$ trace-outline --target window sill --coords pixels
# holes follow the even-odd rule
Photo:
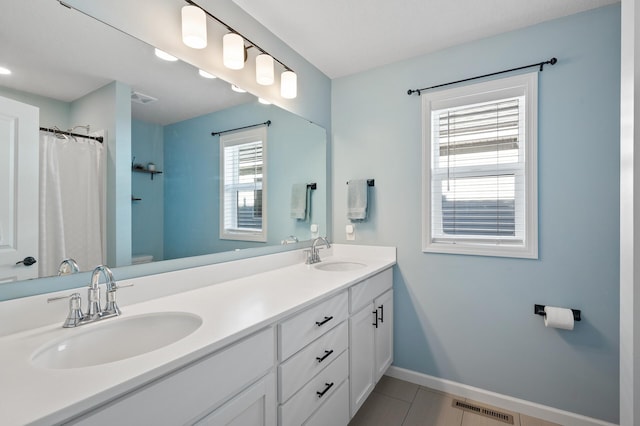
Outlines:
[[[241,231],[234,232],[233,230],[227,230],[227,232],[222,232],[219,239],[226,240],[246,241],[253,242],[266,242],[267,240],[266,235],[261,233],[256,233]]]
[[[538,252],[537,247],[531,247],[519,245],[514,245],[502,244],[504,245],[461,242],[431,242],[422,247],[422,251],[428,253],[456,254],[463,255],[469,255],[499,257],[534,259],[538,259]]]

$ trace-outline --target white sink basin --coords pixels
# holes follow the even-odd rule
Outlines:
[[[322,262],[315,265],[314,267],[319,270],[326,271],[350,271],[360,269],[368,265],[363,263],[346,261],[331,261],[329,262]]]
[[[81,328],[65,330],[69,337],[56,341],[35,352],[32,358],[32,363],[37,366],[52,369],[63,369],[93,366],[118,361],[153,351],[178,341],[192,333],[202,325],[202,319],[197,315],[181,312],[163,312],[135,316],[106,319],[99,323],[81,326]]]

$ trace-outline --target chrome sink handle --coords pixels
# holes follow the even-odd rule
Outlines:
[[[58,270],[58,276],[67,275],[77,273],[80,271],[79,265],[77,263],[73,258],[65,258],[60,264]]]
[[[131,283],[124,285],[117,285],[115,281],[113,283],[112,289],[108,290],[106,294],[107,296],[106,306],[105,307],[102,315],[105,316],[120,315],[121,311],[117,303],[116,298],[116,292],[118,288],[131,287],[135,285]]]
[[[48,303],[65,299],[69,299],[69,312],[63,324],[63,328],[72,328],[78,326],[84,318],[84,315],[81,308],[81,297],[79,293],[75,292],[74,294],[48,298],[47,301]]]

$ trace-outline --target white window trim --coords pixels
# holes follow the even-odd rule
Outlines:
[[[538,73],[534,72],[456,88],[422,94],[422,127],[423,131],[422,186],[422,252],[491,256],[538,259],[538,204],[537,181],[537,115]],[[431,223],[431,111],[440,109],[489,101],[496,99],[525,95],[526,142],[525,147],[525,186],[526,196],[524,244],[516,244],[505,242],[482,242],[480,238],[472,240],[433,241]]]
[[[267,242],[267,180],[267,128],[264,126],[258,128],[231,133],[227,133],[220,136],[219,144],[220,148],[220,202],[219,231],[220,239],[229,240],[260,242]],[[263,178],[262,183],[262,227],[261,231],[256,231],[237,229],[225,229],[224,217],[225,205],[225,196],[224,181],[225,171],[224,164],[225,160],[224,151],[225,146],[254,142],[258,140],[262,140],[262,155],[263,161],[262,174]]]

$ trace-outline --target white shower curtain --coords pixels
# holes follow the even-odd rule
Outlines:
[[[39,272],[40,276],[56,275],[61,261],[66,258],[72,258],[78,263],[80,270],[85,271],[104,263],[103,246],[104,196],[104,146],[97,141],[79,137],[66,139],[61,139],[50,133],[40,132],[40,225]]]

